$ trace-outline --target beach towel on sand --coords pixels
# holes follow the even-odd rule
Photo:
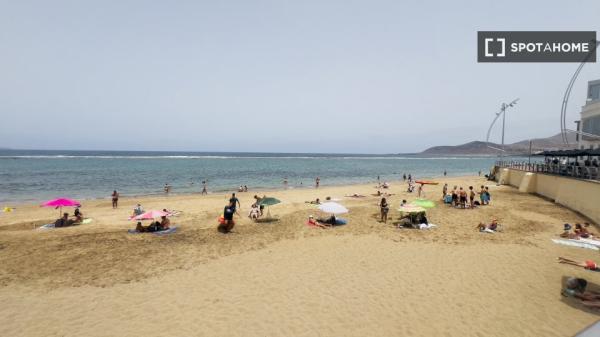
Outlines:
[[[169,234],[174,233],[176,232],[178,227],[177,226],[173,226],[168,229],[160,231],[152,232],[139,232],[134,229],[129,229],[128,232],[130,234],[140,234],[149,233],[157,235],[165,235]]]
[[[423,230],[424,229],[431,229],[437,227],[437,225],[433,224],[420,224],[419,227],[419,229]]]
[[[56,228],[54,223],[50,223],[52,224],[47,224],[43,225],[37,229],[47,230],[45,229],[54,229]],[[87,218],[82,220],[81,224],[88,224],[92,222],[92,219]],[[79,224],[75,225],[67,226],[64,227],[69,227],[78,226]]]
[[[553,242],[559,244],[570,246],[595,250],[600,250],[600,248],[597,246],[589,243],[581,242],[581,240],[563,239],[552,239]]]

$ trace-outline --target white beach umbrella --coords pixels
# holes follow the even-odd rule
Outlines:
[[[318,206],[321,211],[332,214],[338,214],[347,213],[349,212],[347,208],[340,204],[335,202],[326,202]]]

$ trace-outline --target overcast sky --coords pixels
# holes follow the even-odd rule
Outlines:
[[[387,153],[420,151],[429,146],[458,144],[473,140],[482,140],[501,102],[520,97],[519,105],[507,114],[507,142],[560,133],[559,115],[563,92],[578,64],[477,64],[477,30],[600,30],[600,1],[448,1],[221,1],[0,1],[0,147],[46,149],[228,151]],[[568,124],[572,126],[585,100],[587,81],[600,78],[600,64],[587,64],[572,92]],[[497,131],[494,140],[501,139]]]

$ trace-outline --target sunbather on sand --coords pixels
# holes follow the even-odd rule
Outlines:
[[[168,215],[166,216],[173,217],[171,216],[176,216],[180,215],[181,211],[173,210],[169,210],[165,208],[162,211],[166,213],[168,213]]]
[[[137,222],[136,227],[136,231],[139,232],[154,232],[166,230],[170,228],[170,221],[166,216],[162,216],[160,222],[156,221],[147,226],[143,226],[141,222]]]
[[[560,234],[560,237],[564,238],[573,239],[579,239],[579,237],[576,233],[572,233],[571,230],[572,229],[571,225],[567,223],[566,225],[565,223],[563,229],[564,227],[563,233]]]
[[[318,197],[316,200],[312,201],[305,201],[305,203],[320,205],[321,203],[320,204],[320,200]]]
[[[576,224],[575,225],[575,229],[574,231],[576,235],[582,238],[589,238],[591,235],[586,227],[582,226],[582,225],[578,223]]]
[[[365,197],[367,196],[363,195],[360,194],[355,193],[351,195],[347,195],[344,197],[359,198]]]
[[[568,264],[584,268],[592,271],[596,271],[600,272],[600,266],[599,266],[594,262],[590,260],[585,261],[583,262],[579,262],[569,259],[562,257],[558,257],[558,261],[559,263]]]
[[[64,227],[71,226],[78,223],[75,222],[77,221],[71,220],[69,218],[69,214],[65,212],[61,218],[56,220],[54,224],[55,227]]]
[[[330,226],[319,221],[314,219],[314,218],[311,214],[307,222],[308,225],[313,226],[324,228],[326,228],[330,227]]]
[[[588,307],[596,308],[600,308],[600,294],[596,292],[590,291],[586,291],[587,283],[586,279],[571,277],[566,282],[565,287],[561,292],[563,296],[572,297],[580,300],[582,304]]]
[[[498,229],[499,224],[497,219],[493,219],[491,223],[489,225],[485,225],[485,224],[480,222],[477,226],[476,228],[481,232],[487,232],[492,233],[497,231]]]

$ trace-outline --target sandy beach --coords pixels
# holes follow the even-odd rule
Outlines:
[[[556,263],[558,255],[580,260],[598,259],[598,252],[552,244],[564,224],[587,221],[579,215],[548,200],[505,186],[498,186],[479,177],[439,178],[440,186],[426,186],[426,197],[438,204],[428,212],[429,221],[439,226],[432,230],[398,229],[394,224],[398,218],[397,209],[402,199],[414,200],[403,182],[391,182],[390,221],[380,224],[375,184],[330,187],[295,189],[259,192],[283,201],[269,210],[279,221],[254,224],[247,216],[254,192],[237,193],[242,205],[234,232],[226,235],[216,232],[217,220],[230,194],[178,195],[121,199],[115,211],[109,199],[83,201],[82,211],[93,223],[74,227],[49,230],[35,229],[55,219],[58,211],[33,205],[19,206],[14,212],[0,214],[0,336],[439,336],[570,336],[599,319],[599,315],[560,295],[561,279],[566,276],[584,277],[593,284],[600,284],[600,274]],[[146,210],[167,208],[183,211],[170,221],[180,227],[176,233],[164,236],[126,233],[135,224],[126,219],[139,201]],[[492,204],[474,209],[453,209],[440,202],[443,182],[464,187],[487,185],[492,195]],[[306,227],[307,215],[323,215],[307,201],[330,196],[349,208],[348,225],[327,229]],[[504,227],[502,233],[478,233],[474,226],[496,217]],[[364,194],[364,198],[344,197],[353,193]]]

